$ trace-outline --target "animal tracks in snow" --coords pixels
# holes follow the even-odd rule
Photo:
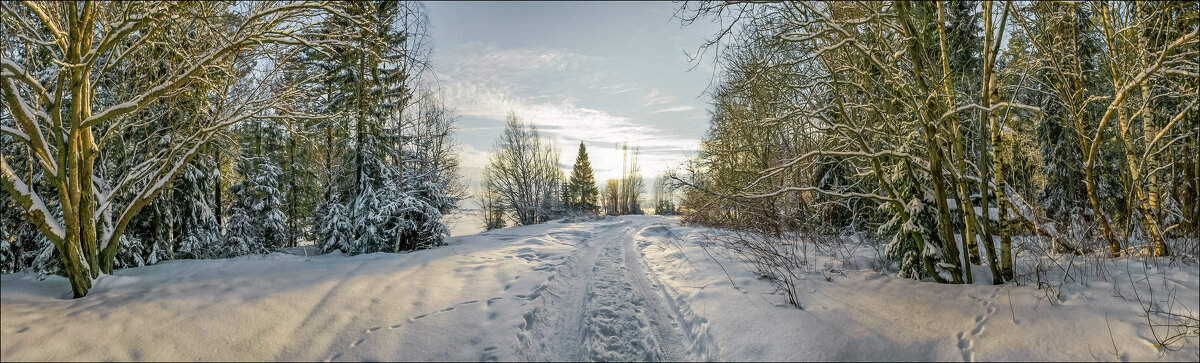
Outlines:
[[[412,323],[427,318],[450,312],[464,306],[482,303],[489,307],[496,302],[503,299],[503,297],[493,297],[484,301],[476,300],[470,300],[455,304],[451,306],[428,313],[419,314],[411,317],[402,322],[386,326],[386,330],[395,330],[401,328],[407,323]],[[324,362],[329,362],[341,358],[346,351],[357,347],[366,341],[372,334],[385,328],[385,326],[376,326],[364,330],[361,337],[350,344],[342,351],[324,360]],[[499,358],[492,356],[489,358],[483,357],[479,360],[490,361],[495,361]],[[484,352],[494,351],[497,347],[487,347]],[[493,319],[498,315],[494,312],[489,315],[489,319]]]
[[[959,331],[956,336],[958,340],[957,348],[961,351],[964,362],[970,362],[974,361],[974,349],[976,345],[976,341],[986,330],[987,322],[996,314],[997,310],[994,306],[990,306],[992,301],[994,301],[998,296],[1001,288],[994,288],[991,295],[986,299],[979,298],[974,295],[967,295],[970,299],[978,303],[986,313],[978,315],[974,318],[974,327],[968,331]]]

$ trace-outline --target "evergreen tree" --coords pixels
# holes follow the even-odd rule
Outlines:
[[[276,249],[282,247],[287,240],[286,223],[287,218],[282,211],[282,199],[278,184],[279,167],[268,161],[259,166],[260,171],[256,177],[255,189],[257,200],[253,207],[253,214],[256,218],[256,222],[260,224],[258,237],[268,249]]]
[[[239,183],[231,186],[230,190],[234,195],[234,200],[228,211],[230,218],[226,234],[226,256],[234,256],[249,254],[263,253],[282,247],[286,239],[285,227],[286,217],[280,208],[282,201],[277,185],[278,168],[267,158],[255,158],[244,159],[243,175],[247,178]]]
[[[577,156],[567,188],[567,195],[565,199],[570,209],[578,211],[583,211],[595,213],[597,209],[598,190],[595,182],[593,170],[590,163],[585,145],[581,141]]]
[[[379,191],[380,211],[384,228],[384,239],[391,242],[392,247],[386,250],[396,252],[430,248],[443,245],[445,239],[449,234],[449,230],[442,221],[443,210],[450,211],[446,205],[457,200],[444,193],[445,185],[429,180],[432,176],[428,173],[415,174],[410,171],[405,178],[389,177],[389,182]],[[398,168],[392,168],[388,173],[399,173]]]
[[[982,82],[980,77],[982,65],[980,54],[983,44],[980,34],[982,33],[980,14],[976,12],[978,1],[945,1],[948,5],[945,12],[947,40],[950,68],[954,74],[949,75],[953,81],[959,94],[955,97],[960,99],[962,104],[976,100],[979,96],[978,90]]]
[[[1081,147],[1080,131],[1090,132],[1105,109],[1099,102],[1086,102],[1083,98],[1095,95],[1111,94],[1111,85],[1106,82],[1100,71],[1101,48],[1095,28],[1091,24],[1091,15],[1080,7],[1068,4],[1033,3],[1026,9],[1038,15],[1030,24],[1029,35],[1023,34],[1014,38],[1010,47],[1027,47],[1019,59],[1035,63],[1033,76],[1038,83],[1050,86],[1035,92],[1025,92],[1023,102],[1041,107],[1040,119],[1035,128],[1037,142],[1042,158],[1041,169],[1047,180],[1038,198],[1050,218],[1075,225],[1067,230],[1089,230],[1092,228],[1074,228],[1086,223],[1093,223],[1096,214],[1089,202],[1084,170],[1080,166],[1084,164],[1084,151]],[[1116,210],[1125,204],[1123,194],[1115,187],[1124,184],[1117,169],[1118,163],[1097,163],[1099,179],[1097,190],[1102,209]],[[1121,160],[1117,139],[1107,135],[1091,142],[1101,143],[1101,160]],[[1078,63],[1078,69],[1063,64],[1054,69],[1055,62],[1050,58],[1071,59]],[[1038,42],[1055,54],[1041,54],[1034,49],[1031,42]],[[1073,85],[1076,81],[1084,89],[1076,95]],[[1094,219],[1089,222],[1080,218]]]
[[[258,228],[252,217],[252,205],[254,201],[251,183],[243,181],[230,187],[230,191],[235,195],[234,200],[227,212],[229,219],[225,235],[225,245],[222,252],[222,257],[229,257],[268,252],[257,237],[258,233]]]
[[[36,226],[28,221],[28,216],[8,193],[0,193],[0,222],[0,258],[0,273],[13,273],[30,267],[41,278],[47,275],[61,275],[63,271],[61,258],[53,245],[43,234],[39,233]],[[17,145],[9,134],[0,134],[0,154],[10,158],[10,165],[16,168],[17,175],[22,175],[25,182],[36,190],[49,190],[49,186],[40,170],[31,172],[27,167],[31,162],[27,153],[15,147]],[[50,200],[47,207],[55,217],[61,217],[61,206],[54,200]]]
[[[200,160],[186,168],[175,185],[174,196],[175,203],[180,206],[181,212],[176,216],[181,233],[180,240],[174,252],[174,257],[181,258],[213,258],[220,255],[221,243],[221,233],[219,223],[215,214],[208,201],[209,185],[220,175],[207,173],[204,171],[216,169],[209,164],[209,160]]]
[[[384,223],[384,216],[380,208],[381,204],[371,183],[364,183],[362,192],[356,200],[350,214],[354,217],[354,224],[355,242],[352,254],[370,253],[388,251],[392,251],[382,230]]]
[[[96,277],[117,267],[141,266],[172,258],[212,258],[265,252],[302,242],[314,230],[324,248],[354,253],[419,249],[442,245],[448,233],[441,217],[455,208],[461,196],[452,134],[454,117],[420,75],[429,65],[428,16],[418,2],[373,1],[298,7],[271,3],[203,3],[183,7],[149,3],[100,3],[82,8],[68,21],[68,3],[44,4],[48,17],[30,18],[34,4],[16,5],[0,27],[5,46],[0,50],[14,74],[31,74],[4,91],[20,97],[6,99],[4,110],[28,110],[33,113],[0,112],[0,158],[5,166],[0,182],[0,271],[13,272],[33,266],[42,273],[68,273],[76,296],[83,296]],[[95,59],[65,68],[44,45],[26,44],[30,40],[55,38]],[[59,38],[40,27],[11,28],[17,23],[78,21],[105,43],[93,43],[89,31]],[[539,190],[540,210],[554,210],[546,198],[559,198],[561,176],[551,190]],[[48,115],[68,115],[85,124],[56,128]],[[64,147],[63,140],[78,140],[78,147]],[[102,26],[130,19],[118,29]],[[63,100],[81,104],[68,110]],[[46,89],[63,90],[51,98]],[[212,19],[216,21],[180,21],[176,19]],[[61,210],[75,211],[64,219]],[[57,82],[73,87],[49,87]]]
[[[353,252],[353,226],[349,217],[348,210],[344,205],[339,202],[339,196],[335,193],[327,202],[322,204],[314,214],[318,217],[319,224],[317,230],[318,244],[323,254],[337,250],[347,254]]]

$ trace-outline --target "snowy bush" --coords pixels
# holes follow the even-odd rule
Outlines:
[[[405,178],[407,188],[398,191],[392,184],[383,191],[386,198],[381,211],[388,218],[387,224],[391,226],[388,233],[396,239],[400,250],[412,250],[430,248],[443,245],[445,239],[449,234],[449,230],[442,221],[443,215],[439,207],[449,203],[452,199],[443,193],[439,184],[415,178]]]

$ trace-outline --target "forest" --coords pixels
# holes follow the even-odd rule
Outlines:
[[[41,274],[68,275],[76,297],[86,295],[92,280],[117,268],[147,265],[168,259],[219,258],[262,253],[315,240],[323,251],[339,250],[348,254],[407,251],[441,245],[448,233],[440,218],[465,195],[457,174],[457,156],[453,151],[454,113],[441,102],[438,89],[424,77],[429,69],[428,20],[420,3],[130,2],[5,3],[2,12],[4,112],[2,118],[3,194],[0,198],[0,265],[8,273],[32,266]]]
[[[686,192],[681,207],[691,222],[755,233],[732,242],[753,261],[786,266],[794,253],[781,253],[777,243],[803,235],[865,233],[886,243],[886,256],[907,276],[957,284],[982,279],[998,285],[1023,273],[1013,263],[1017,239],[1047,240],[1052,254],[1102,254],[1108,257],[1196,255],[1200,216],[1198,78],[1197,3],[1184,2],[960,2],[730,4],[715,2],[688,3],[680,12],[684,23],[715,17],[730,25],[703,46],[720,68],[712,93],[711,121],[699,155],[671,177],[674,184]],[[987,276],[973,276],[971,266],[987,266]]]
[[[0,359],[9,360],[707,361],[1044,360],[1195,360],[1200,340],[1200,1],[896,1],[447,3],[380,1],[0,1],[0,145]]]

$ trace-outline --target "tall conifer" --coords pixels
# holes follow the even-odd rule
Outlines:
[[[568,200],[569,208],[574,210],[595,212],[597,209],[598,190],[595,183],[593,170],[590,163],[585,145],[581,141],[576,161],[569,181],[568,192]]]

